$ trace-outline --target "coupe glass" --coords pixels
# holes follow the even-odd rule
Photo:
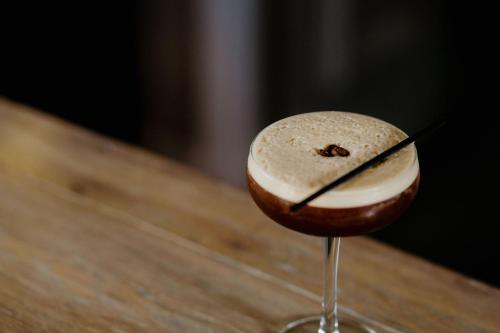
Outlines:
[[[338,280],[339,254],[341,236],[354,236],[368,233],[381,228],[393,222],[408,208],[418,189],[419,177],[418,172],[413,184],[399,194],[390,198],[368,206],[360,207],[359,216],[354,217],[356,222],[362,225],[365,219],[372,224],[366,229],[351,230],[347,235],[342,231],[336,232],[335,228],[330,228],[329,232],[321,232],[305,230],[292,223],[283,223],[283,219],[276,216],[276,212],[270,211],[266,196],[267,192],[263,194],[247,168],[247,180],[250,192],[254,200],[264,213],[280,224],[300,232],[322,237],[324,245],[324,276],[322,310],[320,315],[305,318],[291,322],[284,327],[279,333],[291,332],[302,333],[329,333],[366,332],[387,331],[372,321],[366,320],[359,316],[340,314],[337,300],[338,296],[337,284]],[[299,218],[302,210],[307,211],[307,206],[297,212],[293,213],[288,210],[289,218],[292,222],[295,217]],[[394,207],[390,213],[379,207],[387,207],[388,203]],[[412,167],[418,168],[418,160],[416,152]],[[254,158],[251,147],[249,160]],[[289,201],[290,206],[294,203]],[[284,210],[283,214],[288,214]],[[415,149],[413,145],[411,149]]]

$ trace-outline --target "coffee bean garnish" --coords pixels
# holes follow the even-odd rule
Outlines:
[[[316,149],[316,152],[320,155],[324,157],[336,157],[334,156],[346,157],[350,155],[350,152],[346,149],[334,144],[331,144],[322,149]]]

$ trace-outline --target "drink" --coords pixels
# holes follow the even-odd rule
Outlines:
[[[281,120],[265,128],[254,140],[248,162],[247,179],[250,192],[256,203],[267,215],[280,224],[300,232],[321,236],[347,236],[363,234],[376,230],[396,220],[407,208],[417,192],[419,177],[418,161],[415,146],[411,145],[381,163],[334,190],[318,198],[296,213],[290,213],[289,207],[315,191],[407,137],[401,130],[381,120],[358,114],[339,112],[316,112],[298,115]],[[343,156],[335,151],[343,152]]]
[[[249,190],[254,200],[264,213],[283,226],[307,234],[326,237],[325,293],[320,328],[313,331],[323,333],[340,332],[336,307],[336,282],[340,237],[364,234],[374,231],[395,221],[408,207],[416,195],[419,182],[419,165],[415,146],[412,144],[392,155],[382,162],[336,188],[315,199],[297,212],[291,212],[290,207],[327,184],[406,138],[406,134],[391,124],[369,116],[344,112],[327,111],[301,114],[283,119],[268,126],[258,134],[251,146],[247,167],[247,179]],[[354,330],[370,332],[362,323],[344,322],[344,326]],[[305,320],[289,324],[283,332],[299,331],[299,327],[305,327]],[[313,332],[311,328],[299,332]]]

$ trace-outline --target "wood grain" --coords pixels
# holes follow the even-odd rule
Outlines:
[[[298,234],[285,229],[268,220],[255,206],[246,192],[226,185],[178,163],[95,134],[11,101],[0,99],[0,332],[272,332],[290,318],[318,311],[321,288],[321,239]],[[340,300],[346,312],[354,310],[375,321],[400,331],[415,332],[500,332],[500,294],[499,290],[363,237],[344,239],[342,246]]]

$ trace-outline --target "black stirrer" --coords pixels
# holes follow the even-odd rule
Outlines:
[[[295,212],[307,205],[311,201],[315,199],[323,194],[347,181],[374,165],[381,162],[388,157],[410,144],[440,128],[446,124],[446,119],[441,119],[418,131],[402,141],[362,164],[346,174],[338,178],[304,199],[301,201],[291,206],[291,211]]]

